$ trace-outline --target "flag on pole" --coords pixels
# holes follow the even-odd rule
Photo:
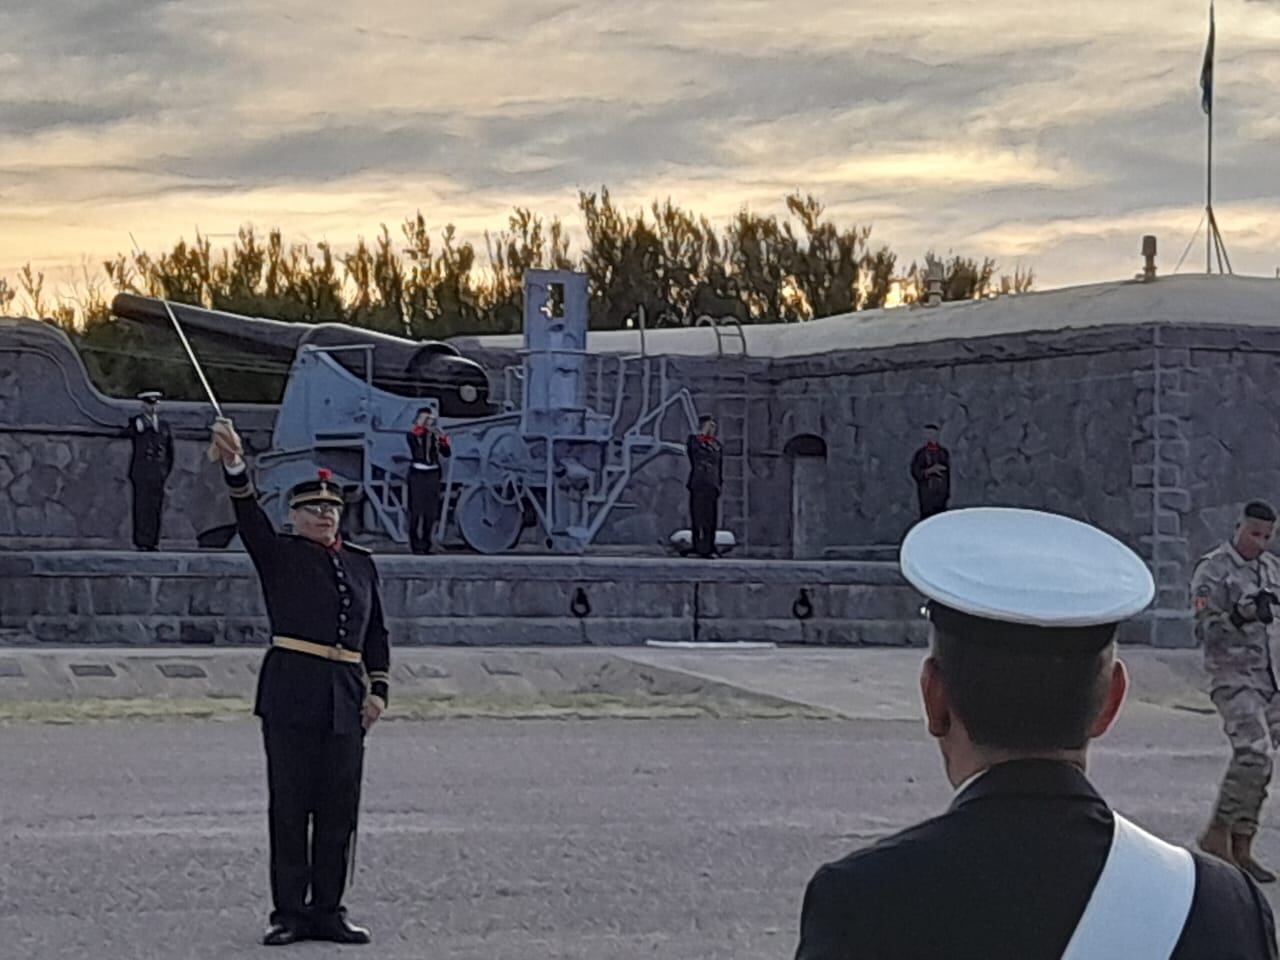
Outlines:
[[[1213,96],[1213,75],[1215,36],[1214,13],[1213,5],[1211,2],[1210,15],[1210,30],[1201,73],[1200,84],[1202,91],[1202,109],[1207,114],[1212,114]]]

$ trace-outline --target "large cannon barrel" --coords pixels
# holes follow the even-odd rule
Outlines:
[[[403,396],[437,399],[442,416],[453,418],[483,417],[494,411],[489,401],[489,379],[482,365],[462,356],[452,345],[438,341],[417,341],[339,323],[295,323],[241,315],[170,302],[170,306],[188,338],[198,345],[202,341],[249,352],[258,360],[273,360],[287,366],[303,346],[325,347],[372,346],[372,381],[378,388]],[[171,329],[169,317],[162,300],[121,293],[111,302],[114,315],[149,326]],[[365,376],[366,354],[356,351],[335,351],[331,356],[356,376]]]

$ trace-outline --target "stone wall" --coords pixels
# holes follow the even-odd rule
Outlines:
[[[1163,442],[1159,451],[1164,479],[1171,487],[1164,494],[1166,508],[1157,519],[1177,538],[1162,546],[1167,567],[1164,579],[1170,599],[1188,603],[1187,587],[1196,559],[1230,536],[1243,503],[1259,497],[1280,505],[1280,330],[1254,330],[1244,333],[1228,329],[1203,329],[1192,331],[1164,331],[1162,354],[1165,366],[1174,370],[1164,374],[1166,396],[1176,385],[1182,388],[1163,409],[1169,439]]]
[[[793,455],[786,451],[798,437],[819,438],[826,453],[821,486],[798,495],[819,497],[825,547],[830,553],[870,545],[896,545],[917,517],[915,490],[908,468],[926,421],[937,420],[953,458],[953,506],[996,504],[1050,509],[1099,523],[1138,549],[1148,524],[1135,521],[1130,496],[1132,447],[1144,424],[1137,408],[1142,374],[1150,364],[1150,329],[1125,328],[1060,335],[997,337],[793,359],[673,357],[667,360],[671,382],[690,388],[697,411],[716,414],[726,448],[726,488],[722,498],[722,521],[756,557],[792,556]],[[686,461],[678,456],[656,460],[636,476],[625,504],[602,530],[599,543],[656,543],[687,523]],[[470,352],[494,371],[515,360],[514,354]],[[612,396],[612,381],[605,376],[603,394]],[[749,452],[744,464],[741,453],[744,432]]]
[[[722,524],[740,538],[752,557],[790,557],[793,495],[821,497],[821,540],[827,550],[898,542],[915,517],[914,489],[906,468],[926,419],[941,421],[954,461],[954,505],[993,503],[1039,506],[1094,520],[1138,546],[1150,523],[1134,518],[1129,457],[1149,450],[1134,446],[1147,414],[1138,414],[1139,379],[1150,364],[1150,331],[1129,328],[1078,335],[994,338],[784,360],[678,357],[667,360],[669,381],[690,388],[697,411],[717,414],[727,452]],[[128,442],[117,437],[136,404],[107,398],[92,389],[69,341],[47,325],[27,323],[0,341],[0,544],[105,546],[129,544]],[[203,458],[209,409],[201,404],[170,404],[165,409],[177,441],[177,462],[168,489],[164,533],[167,546],[191,544],[197,532],[230,519],[216,473]],[[640,470],[597,542],[654,549],[687,522],[686,462],[679,455],[661,457]],[[826,451],[822,490],[794,491],[788,443],[805,436],[820,438]],[[253,406],[232,412],[253,446],[267,447],[275,408]],[[639,367],[632,367],[625,387],[624,424],[639,402]],[[613,398],[615,377],[609,373],[591,382],[592,401]],[[511,353],[472,353],[496,372],[518,359]],[[672,416],[665,438],[682,443],[686,427]]]
[[[953,505],[1012,505],[1049,509],[1097,523],[1137,550],[1150,563],[1160,589],[1147,638],[1165,644],[1190,643],[1186,588],[1195,559],[1227,535],[1240,504],[1255,495],[1280,500],[1280,449],[1272,440],[1280,425],[1272,395],[1280,370],[1280,329],[1153,324],[986,337],[803,357],[669,357],[664,361],[669,385],[690,389],[697,411],[717,414],[728,451],[722,525],[735,532],[752,558],[790,557],[794,550],[837,557],[872,548],[889,557],[916,515],[908,464],[924,421],[938,420],[953,457]],[[80,545],[121,547],[129,545],[128,443],[115,437],[135,406],[94,392],[67,338],[43,323],[0,321],[0,547]],[[202,460],[209,410],[199,404],[172,404],[167,410],[179,443],[166,520],[166,546],[189,545],[198,531],[230,519],[215,472]],[[598,538],[598,544],[654,551],[674,530],[687,525],[686,462],[679,455],[660,458],[643,469]],[[268,445],[274,408],[254,406],[233,412],[255,448]],[[590,400],[598,406],[615,395],[615,358],[605,357],[590,379]],[[517,353],[471,348],[467,353],[487,364],[499,386],[503,367],[519,362]],[[622,415],[624,425],[641,401],[640,366],[628,367]],[[805,487],[792,488],[797,449],[822,458],[801,471]],[[821,518],[820,529],[806,529],[793,545],[792,514]],[[687,427],[673,417],[664,438],[682,443]]]
[[[1001,503],[1050,509],[1098,522],[1137,546],[1146,526],[1134,523],[1129,495],[1131,446],[1141,425],[1136,405],[1139,388],[1137,369],[1149,363],[1149,331],[1128,329],[1032,342],[1023,337],[929,344],[867,354],[852,352],[794,360],[670,358],[671,379],[690,388],[698,411],[716,414],[726,446],[726,489],[722,499],[723,525],[747,542],[752,556],[791,557],[792,456],[787,447],[799,438],[817,438],[826,453],[821,509],[827,550],[899,542],[917,516],[914,486],[907,469],[925,421],[938,420],[953,457],[953,506]],[[600,542],[654,542],[687,523],[686,464],[682,456],[657,460],[636,477],[625,508],[606,527]],[[749,521],[742,522],[742,484],[736,478],[745,467]],[[743,432],[749,449],[745,464],[740,461]]]
[[[1280,331],[1149,325],[927,343],[873,351],[847,351],[806,358],[671,358],[672,376],[692,390],[698,410],[717,414],[731,457],[743,423],[748,421],[747,493],[749,521],[741,521],[741,484],[728,484],[722,519],[755,557],[791,557],[793,512],[822,517],[821,528],[801,540],[820,539],[828,556],[848,555],[872,545],[894,548],[918,515],[908,465],[925,421],[938,421],[953,459],[953,506],[1000,505],[1048,509],[1098,524],[1136,550],[1151,566],[1159,591],[1151,614],[1125,631],[1128,639],[1176,646],[1191,644],[1187,588],[1194,560],[1226,535],[1242,502],[1257,495],[1280,499],[1280,449],[1263,439],[1280,432],[1270,384],[1280,382]],[[642,541],[687,524],[683,460],[672,458],[650,466],[634,483],[634,510],[621,512],[603,531],[601,542]],[[800,438],[821,440],[823,469],[805,466],[811,489],[793,490],[794,450]]]
[[[0,320],[0,550],[32,546],[131,547],[130,493],[127,476],[131,445],[121,434],[138,407],[136,400],[111,399],[94,389],[72,344],[59,330],[41,322]],[[217,471],[204,459],[211,413],[207,404],[173,403],[164,405],[163,412],[175,434],[175,466],[169,480],[162,529],[162,547],[194,546],[197,533],[233,519]],[[227,408],[253,449],[268,448],[276,408],[235,404]]]
[[[919,614],[920,596],[903,581],[894,564],[822,563],[769,564],[750,561],[553,557],[379,556],[383,606],[396,645],[638,645],[649,641],[752,641],[852,645],[905,645],[922,643],[926,626]],[[249,558],[242,552],[123,554],[117,551],[29,551],[0,553],[0,644],[191,645],[264,645],[269,637],[260,588]]]

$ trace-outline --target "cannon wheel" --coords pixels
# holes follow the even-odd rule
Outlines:
[[[456,511],[458,528],[468,546],[480,553],[493,554],[504,552],[514,548],[524,526],[524,509],[520,502],[503,502],[488,486],[473,486],[461,492]]]

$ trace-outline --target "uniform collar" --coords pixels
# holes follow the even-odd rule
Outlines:
[[[1229,540],[1226,544],[1229,555],[1235,564],[1239,566],[1249,566],[1259,562],[1265,553],[1251,561],[1244,558],[1238,551],[1233,542]]]
[[[337,554],[341,552],[344,546],[344,542],[339,535],[331,545],[326,546],[317,541],[303,536],[295,532],[287,535],[294,539],[303,543],[309,544],[322,550],[330,554]]]
[[[956,798],[971,786],[980,778],[986,774],[992,768],[985,768],[975,773],[970,776],[954,789]]]
[[[1071,797],[1102,802],[1101,798],[1080,768],[1065,761],[1038,759],[1008,761],[989,768],[962,784],[951,805],[954,810],[993,796],[1048,796]]]

